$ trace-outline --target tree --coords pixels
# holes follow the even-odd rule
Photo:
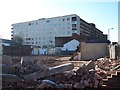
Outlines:
[[[43,48],[47,48],[47,46],[45,45],[43,45]]]
[[[20,35],[16,35],[13,37],[13,41],[18,42],[16,43],[22,44],[23,43],[23,39]]]

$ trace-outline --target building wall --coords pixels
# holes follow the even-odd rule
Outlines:
[[[107,56],[108,54],[108,44],[106,43],[88,43],[82,42],[81,45],[81,59],[84,60],[88,60],[93,59],[91,60],[95,59]]]
[[[13,28],[13,38],[15,35],[19,35],[22,36],[24,40],[24,44],[27,45],[32,45],[41,46],[41,47],[45,45],[46,46],[55,46],[55,37],[61,37],[68,36],[72,36],[72,33],[76,33],[79,34],[80,32],[80,19],[77,15],[73,14],[74,15],[70,15],[58,17],[43,19],[36,20],[27,22],[19,23],[11,25],[13,26],[12,30]],[[76,17],[77,18],[76,21],[72,21],[72,17]],[[74,24],[76,30],[71,30],[74,28]]]
[[[1,59],[2,51],[2,39],[0,37],[0,57]]]
[[[3,46],[3,55],[17,56],[26,56],[31,55],[32,51],[32,48],[29,46],[25,46],[27,45],[23,46]]]
[[[83,36],[84,36],[88,39],[104,39],[102,38],[106,36],[104,36],[102,31],[101,31],[95,27],[95,24],[88,23],[85,21],[81,19],[80,18],[80,17],[75,14],[71,14],[71,15],[62,16],[50,18],[44,18],[36,20],[25,22],[20,23],[12,24],[13,28],[11,29],[13,29],[12,33],[12,37],[13,39],[15,35],[18,35],[22,37],[24,41],[23,40],[23,45],[30,45],[43,47],[44,46],[51,47],[55,47],[55,37],[68,37],[72,36],[73,33],[75,33],[82,36],[81,34],[83,34]]]
[[[119,45],[117,44],[114,45],[110,44],[109,47],[109,53],[110,59],[118,59],[119,57],[118,58],[119,54]]]
[[[90,39],[98,39],[107,40],[107,35],[104,35],[103,32],[96,28],[95,24],[91,23],[89,23],[85,21],[82,19],[80,19],[80,26],[81,34],[87,38]]]

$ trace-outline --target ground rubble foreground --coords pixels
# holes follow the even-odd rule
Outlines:
[[[23,57],[19,57],[3,56],[3,61],[1,65],[2,67],[2,74],[1,72],[2,80],[2,88],[37,88],[81,88],[120,88],[120,86],[118,80],[120,80],[118,76],[119,74],[120,76],[119,70],[120,72],[120,61],[118,60],[111,60],[108,58],[101,58],[95,61],[94,60],[84,61],[74,61],[70,60],[69,61],[70,57],[66,57],[44,56],[37,56]],[[117,81],[117,84],[113,85],[112,86],[110,82],[116,83]]]

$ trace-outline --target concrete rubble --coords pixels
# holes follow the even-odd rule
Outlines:
[[[79,61],[75,61],[74,62],[68,59],[69,60],[53,59],[48,61],[48,59],[46,56],[46,61],[47,59],[46,63],[45,60],[39,60],[39,57],[35,58],[31,57],[32,58],[27,57],[23,57],[17,58],[19,57],[13,57],[15,58],[11,58],[10,62],[5,62],[1,64],[2,68],[2,75],[1,73],[2,79],[2,85],[3,89],[6,88],[21,88],[19,89],[28,88],[104,88],[103,85],[103,79],[106,79],[107,77],[115,72],[120,70],[120,61],[118,60],[114,61],[110,60],[107,58],[101,58],[95,61],[94,60],[86,61],[80,61],[77,63],[75,63]],[[56,64],[57,61],[60,64]],[[47,63],[50,63],[50,66],[48,66],[49,64]],[[53,66],[51,65],[52,63],[53,65]],[[63,57],[62,59],[64,59]]]
[[[28,75],[25,75],[23,76],[25,80],[33,79],[37,79],[45,77],[59,73],[61,73],[65,71],[72,70],[74,67],[72,63],[69,63],[61,65],[51,68],[41,71],[41,68],[40,71],[38,71]]]

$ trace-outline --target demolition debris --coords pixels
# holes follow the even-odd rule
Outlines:
[[[76,61],[68,60],[71,58],[63,57],[57,57],[49,56],[44,58],[43,56],[19,57],[15,57],[3,56],[3,61],[1,65],[2,67],[2,72],[1,77],[2,75],[2,88],[21,88],[19,89],[28,88],[108,88],[113,86],[111,84],[110,86],[109,80],[114,81],[115,83],[114,77],[117,77],[118,79],[117,83],[120,80],[118,76],[119,74],[120,76],[119,70],[120,72],[120,61],[118,60],[111,60],[108,58],[101,58],[95,61],[94,60],[86,61]],[[117,86],[114,85],[115,87],[120,88],[118,84],[120,83],[118,83],[117,84]]]

